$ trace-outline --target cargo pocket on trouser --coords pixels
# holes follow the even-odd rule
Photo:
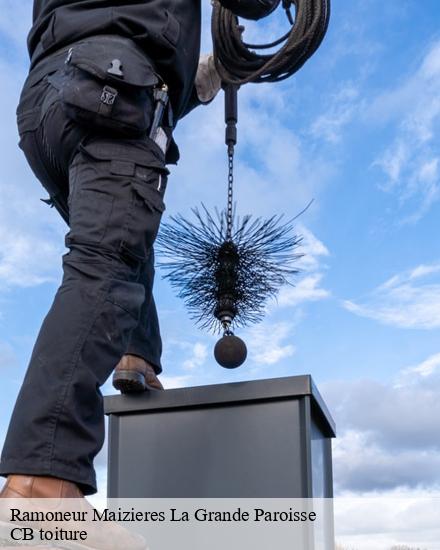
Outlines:
[[[147,166],[144,160],[144,164],[136,164],[134,174],[130,179],[132,188],[133,198],[132,206],[126,223],[124,236],[121,245],[122,253],[144,262],[148,257],[157,235],[162,215],[165,209],[165,205],[163,199],[167,182],[167,174],[155,166]]]
[[[154,111],[153,88],[160,82],[152,64],[143,51],[132,40],[119,36],[106,35],[90,37],[83,42],[78,42],[70,48],[58,86],[63,107],[67,116],[76,122],[92,129],[107,129],[118,135],[130,137],[138,137],[146,133],[150,128]]]
[[[69,193],[68,202],[70,218],[70,230],[66,236],[66,246],[75,245],[94,245],[103,243],[113,208],[114,198],[105,184],[106,182],[104,167],[95,162],[80,152],[75,156],[69,172]]]
[[[82,145],[79,154],[74,160],[71,171],[71,208],[76,211],[80,205],[85,213],[74,214],[73,220],[80,220],[79,228],[72,224],[69,241],[86,238],[90,242],[99,243],[117,253],[127,263],[139,264],[147,259],[157,234],[162,214],[165,209],[163,198],[167,182],[168,171],[154,143],[149,140],[121,140],[95,139]],[[96,207],[84,204],[89,199],[93,203],[101,202],[101,212],[94,212]]]
[[[70,219],[70,235],[75,235],[78,241],[84,243],[101,243],[104,238],[111,215],[113,204],[113,197],[105,193],[87,189],[78,189],[69,201]]]

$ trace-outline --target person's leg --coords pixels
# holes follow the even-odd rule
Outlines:
[[[124,353],[129,349],[130,335],[138,325],[143,305],[147,298],[145,286],[138,281],[156,236],[164,206],[160,184],[163,163],[148,140],[114,140],[94,138],[76,155],[70,168],[70,191],[69,202],[71,231],[66,235],[66,244],[70,250],[63,258],[63,281],[38,336],[27,373],[12,416],[0,463],[0,474],[30,474],[51,476],[75,482],[87,495],[96,492],[96,481],[92,462],[103,444],[104,434],[103,404],[100,389]]]
[[[164,388],[156,375],[162,372],[161,360],[162,344],[156,307],[152,291],[154,279],[154,252],[152,248],[149,259],[140,275],[139,282],[145,285],[146,298],[142,306],[140,318],[138,325],[131,333],[128,346],[124,355],[116,367],[113,376],[113,386],[123,393],[142,392],[148,390],[160,390]]]
[[[131,334],[129,344],[125,353],[138,356],[142,358],[153,367],[157,375],[162,372],[161,358],[162,350],[162,342],[160,333],[159,322],[153,292],[152,293],[155,273],[154,262],[154,250],[152,249],[148,262],[145,264],[145,268],[141,274],[140,281],[145,285],[147,297],[142,307],[140,321]]]

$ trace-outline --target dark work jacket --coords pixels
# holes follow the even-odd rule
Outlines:
[[[28,47],[31,59],[31,68],[48,55],[76,41],[98,34],[115,34],[130,38],[136,42],[154,62],[156,69],[169,88],[175,123],[195,105],[194,79],[197,69],[200,50],[201,18],[201,0],[34,0],[33,25],[28,38]]]

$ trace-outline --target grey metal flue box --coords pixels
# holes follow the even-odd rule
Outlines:
[[[105,398],[105,410],[109,418],[108,497],[113,498],[290,498],[332,497],[332,473],[331,438],[335,437],[335,425],[310,375],[290,377],[177,389],[126,396],[110,396]]]

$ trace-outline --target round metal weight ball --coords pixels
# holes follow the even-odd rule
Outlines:
[[[224,335],[217,343],[214,349],[214,355],[217,362],[224,368],[233,369],[239,367],[245,362],[247,355],[247,350],[245,342],[235,335]]]

